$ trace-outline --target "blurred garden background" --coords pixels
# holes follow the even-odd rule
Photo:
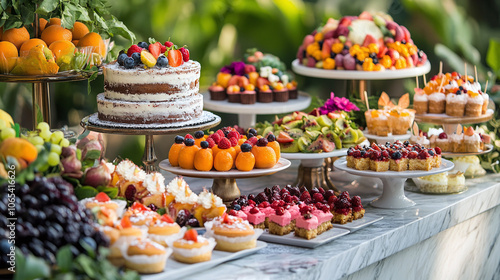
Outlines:
[[[339,0],[335,1],[321,0],[146,0],[114,0],[108,2],[112,14],[125,23],[130,30],[136,34],[137,41],[147,41],[150,36],[162,42],[169,38],[178,44],[187,44],[191,54],[191,59],[199,61],[202,66],[200,91],[204,92],[213,81],[220,68],[234,60],[241,59],[246,49],[255,47],[264,52],[278,55],[289,68],[304,37],[330,17],[339,18],[343,15],[358,15],[363,11],[382,11],[392,16],[396,22],[407,27],[416,45],[426,53],[432,65],[431,73],[427,75],[427,80],[439,71],[439,62],[444,61],[444,71],[464,71],[464,61],[469,65],[469,73],[474,73],[473,66],[477,66],[479,78],[483,85],[489,80],[490,95],[500,104],[498,97],[500,92],[495,86],[500,72],[500,0],[445,0],[441,1],[429,0]],[[99,77],[90,83],[91,89],[89,94],[87,81],[51,85],[53,127],[69,126],[77,129],[82,118],[96,111],[96,95],[103,91],[103,76]],[[7,110],[22,127],[32,127],[31,84],[0,83],[1,98],[0,108]],[[144,142],[140,136],[108,136],[108,143],[114,143],[108,146],[107,158],[112,159],[118,155],[140,163]],[[333,90],[337,96],[346,96],[346,82],[307,78],[296,76],[300,89],[322,99],[327,99]],[[415,88],[415,79],[403,79],[394,81],[383,81],[371,83],[371,95],[386,91],[392,96],[399,96]],[[165,137],[166,141],[156,140],[157,154],[160,160],[166,158],[172,137]],[[132,43],[122,38],[114,38],[115,46],[112,53],[116,56],[121,49],[128,48]],[[217,113],[224,119],[222,125],[232,125],[237,123],[237,116]],[[273,115],[260,116],[258,120],[273,120]]]

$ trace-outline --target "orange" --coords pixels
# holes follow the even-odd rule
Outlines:
[[[218,145],[214,145],[212,148],[213,157],[215,158],[215,157],[219,151],[223,150],[219,148]]]
[[[192,145],[194,146],[186,146],[180,149],[178,159],[179,166],[184,169],[194,169],[194,158],[196,153],[200,148],[196,146]]]
[[[47,26],[48,22],[47,20],[43,18],[39,18],[39,37],[43,31]]]
[[[173,166],[177,166],[179,165],[178,160],[180,150],[185,146],[184,143],[178,144],[174,143],[171,147],[168,155],[169,163]]]
[[[47,47],[46,43],[42,40],[37,38],[35,38],[27,41],[22,44],[20,49],[19,54],[21,56],[27,56],[29,52],[30,49],[36,46],[41,44]]]
[[[77,47],[92,47],[92,52],[94,53],[98,53],[101,57],[105,57],[106,53],[106,48],[103,40],[101,36],[95,32],[91,32],[87,34],[84,37],[79,40]]]
[[[6,157],[7,156],[12,156],[18,159],[25,160],[28,164],[34,161],[38,157],[38,152],[35,146],[27,140],[22,138],[11,137],[13,138],[8,138],[3,141],[0,146],[0,156]]]
[[[214,161],[214,168],[218,171],[228,171],[232,168],[233,164],[233,159],[230,153],[226,150],[222,150],[216,154]]]
[[[41,35],[41,39],[49,46],[54,42],[56,41],[63,40],[71,41],[72,39],[72,35],[71,31],[62,27],[58,25],[52,25],[45,28]]]
[[[10,42],[6,41],[1,41],[0,44],[0,72],[5,73],[9,73],[15,66],[17,62],[18,54],[18,52],[16,46]]]
[[[255,168],[260,168],[264,169],[271,168],[276,164],[276,155],[274,151],[271,147],[267,146],[265,146],[261,147],[256,145],[252,148],[251,152],[254,154],[255,158]]]
[[[212,152],[210,148],[206,148],[208,149],[201,149],[196,152],[194,159],[194,166],[196,170],[203,171],[209,171],[212,169],[213,165],[213,157]]]
[[[243,152],[239,153],[236,159],[235,164],[236,168],[240,171],[250,171],[254,168],[255,164],[255,159],[254,155],[250,152]]]
[[[23,28],[13,28],[5,31],[2,36],[2,40],[4,41],[8,41],[14,44],[18,50],[19,50],[22,44],[30,39],[30,37],[29,33],[25,27],[21,27]]]
[[[71,41],[76,47],[78,45],[79,41],[80,40],[73,40]]]
[[[56,25],[61,26],[61,19],[59,18],[51,18],[48,22],[45,27],[47,28],[48,27],[52,25]]]
[[[278,162],[280,158],[280,146],[278,142],[276,141],[271,141],[273,142],[269,142],[268,145],[270,147],[274,150],[276,157],[276,162]]]
[[[83,23],[79,22],[75,22],[72,29],[71,28],[73,40],[78,40],[82,38],[87,34],[89,33],[89,30],[87,26]]]
[[[50,44],[49,48],[53,53],[57,62],[61,57],[73,54],[75,50],[75,47],[72,42],[64,40],[58,40],[60,41],[56,41],[51,44]]]

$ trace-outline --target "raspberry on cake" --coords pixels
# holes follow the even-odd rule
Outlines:
[[[365,210],[361,202],[361,198],[358,196],[353,196],[351,200],[353,215],[353,220],[361,219],[364,215],[365,214]]]
[[[338,200],[334,202],[334,204],[335,208],[333,214],[334,215],[333,220],[334,223],[345,224],[352,221],[353,219],[351,204],[350,200],[348,196],[340,196]]]
[[[433,157],[424,149],[423,149],[419,151],[421,152],[414,151],[410,152],[408,156],[409,156],[409,170],[431,170],[433,166]]]
[[[269,217],[269,233],[279,235],[284,235],[288,234],[293,231],[293,228],[291,222],[291,215],[289,211],[284,209],[283,207],[277,207],[275,210],[275,214],[271,214]]]
[[[333,227],[331,223],[332,217],[333,219],[333,215],[330,211],[330,207],[328,205],[320,203],[316,203],[316,209],[313,209],[312,214],[317,217],[319,226],[318,224],[317,234],[319,235]]]
[[[383,151],[375,150],[371,153],[370,162],[370,170],[372,170],[378,172],[388,171],[389,169],[389,163],[390,163],[388,155],[388,151]]]
[[[266,227],[265,224],[266,217],[264,213],[259,210],[259,207],[251,207],[248,211],[244,211],[247,217],[248,222],[255,228],[258,228],[263,229]]]
[[[312,239],[317,237],[318,231],[317,231],[319,223],[318,218],[312,214],[312,207],[307,205],[301,208],[301,215],[297,218],[295,228],[295,236],[304,238],[308,240]]]

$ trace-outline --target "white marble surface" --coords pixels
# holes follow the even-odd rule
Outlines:
[[[402,210],[393,210],[381,209],[365,206],[367,212],[383,216],[383,220],[366,228],[342,237],[315,249],[309,249],[269,243],[266,248],[251,256],[220,265],[201,274],[195,274],[185,279],[267,279],[340,279],[368,267],[373,267],[370,279],[375,275],[381,275],[381,279],[386,279],[381,272],[387,270],[398,271],[396,262],[390,269],[376,263],[399,252],[403,253],[409,248],[477,216],[500,204],[500,174],[490,174],[485,177],[467,180],[469,190],[461,194],[449,195],[430,195],[405,192],[408,197],[417,203],[415,206]],[[299,161],[292,161],[292,166],[288,169],[270,176],[258,178],[236,180],[243,194],[256,193],[275,184],[282,186],[294,183]],[[360,195],[364,206],[382,193],[376,179],[362,179],[360,183],[356,181],[350,182],[354,177],[335,172],[331,179],[342,190],[348,190],[351,195]],[[199,191],[204,187],[210,188],[212,181],[208,179],[185,178],[193,190]],[[457,253],[468,255],[466,247],[456,251],[458,247],[443,247],[443,250],[435,250],[436,253],[442,254],[440,261]],[[461,242],[477,237],[473,224],[468,227],[463,223],[464,230],[460,231],[455,235],[463,235]],[[433,261],[426,259],[425,256],[415,262],[414,272],[425,267],[432,267]],[[480,254],[474,264],[484,262],[487,256]],[[485,248],[490,248],[490,239],[485,238]],[[167,180],[172,179],[174,175],[163,172]],[[484,215],[492,221],[499,215]],[[498,236],[498,224],[492,234]],[[437,246],[430,245],[426,248],[435,248],[442,243],[436,242]],[[343,183],[334,178],[344,178]],[[498,254],[498,244],[494,248]],[[445,278],[434,279],[452,279],[439,274]],[[412,253],[406,253],[410,259]],[[483,273],[493,273],[488,270]]]

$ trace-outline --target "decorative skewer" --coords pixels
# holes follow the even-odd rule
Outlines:
[[[439,76],[442,74],[443,66],[442,60],[441,62],[440,60],[439,71]]]
[[[488,84],[489,80],[488,79],[485,85],[484,93],[488,92],[487,91]]]
[[[426,78],[425,74],[423,75],[424,87],[427,85]]]
[[[417,75],[416,78],[416,88],[419,88],[419,80]]]
[[[478,82],[477,68],[476,65],[474,65],[475,79],[476,82]]]
[[[465,78],[464,82],[467,82],[468,80],[467,69],[467,65],[464,61],[464,66]]]
[[[445,79],[445,77],[443,77],[442,76],[441,81],[439,88],[438,87],[438,92],[441,92],[442,87]]]
[[[367,95],[367,91],[364,91],[363,95],[364,95],[366,106],[368,111],[369,109],[370,111],[369,104]]]

